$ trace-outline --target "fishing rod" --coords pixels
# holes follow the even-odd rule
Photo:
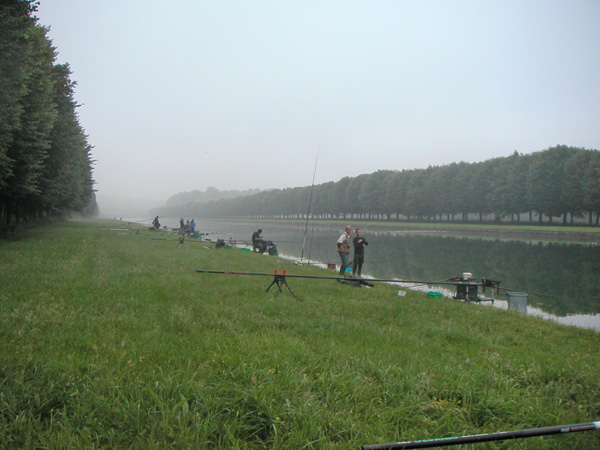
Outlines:
[[[288,274],[284,269],[283,274],[279,274],[276,269],[275,273],[249,272],[228,271],[216,270],[211,270],[197,269],[196,272],[201,273],[235,275],[260,276],[269,276],[269,277],[277,275],[289,278],[311,279],[357,281],[379,282],[396,283],[415,283],[425,285],[471,285],[482,286],[486,284],[482,281],[482,282],[472,280],[468,281],[453,281],[449,280],[443,281],[406,280],[375,278],[362,279],[353,277],[331,276],[305,275]]]
[[[320,148],[320,139],[319,142],[317,153],[314,170],[313,175],[312,183],[310,192],[308,208],[306,216],[306,223],[304,233],[302,249],[300,262],[302,263],[304,254],[309,219],[312,201],[314,186],[316,174],[318,159]]]
[[[575,432],[591,431],[600,429],[600,421],[569,425],[555,426],[512,431],[471,435],[456,437],[442,438],[427,440],[399,442],[386,444],[364,445],[360,448],[363,450],[398,450],[444,446],[491,441],[532,437]]]
[[[377,281],[389,283],[409,283],[432,284],[447,284],[456,285],[458,282],[446,281],[434,281],[412,280],[400,280],[392,278],[367,278],[368,281]],[[272,277],[273,275],[277,275],[277,272],[273,273],[257,272],[237,272],[225,270],[212,270],[196,269],[196,272],[203,273],[209,273],[227,275],[246,275],[255,276]],[[358,280],[358,278],[326,276],[320,275],[297,275],[286,273],[283,275],[289,278],[302,278],[322,280],[344,280],[353,279]]]
[[[155,219],[156,218],[150,218],[146,219],[141,219],[137,221],[127,221],[130,223],[143,224],[145,222],[151,221]],[[166,216],[156,216],[159,218],[163,218]]]
[[[248,245],[252,245],[254,244],[250,241],[235,239],[226,239],[225,242],[233,244]],[[297,244],[301,242],[296,241],[278,240],[277,239],[277,243],[290,243]],[[275,245],[274,241],[268,240],[263,240],[263,242],[273,242],[273,245]]]
[[[438,281],[416,280],[403,280],[395,279],[373,278],[367,278],[369,282],[407,283],[415,283],[425,285],[453,285],[462,284],[483,285],[483,282],[471,280],[467,281],[458,281],[450,280]],[[196,272],[205,273],[235,275],[267,276],[272,276],[275,275],[270,273],[248,272],[226,271],[197,269]],[[286,273],[285,275],[289,278],[320,279],[340,280],[341,279],[354,279],[358,280],[358,278],[354,278],[338,276],[299,275]]]
[[[420,282],[417,284],[412,284],[411,286],[407,286],[410,288],[424,286],[435,284],[440,284],[444,282],[452,280],[453,279],[443,279],[443,280],[428,282]]]

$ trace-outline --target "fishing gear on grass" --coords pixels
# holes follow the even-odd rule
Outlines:
[[[414,283],[432,285],[451,285],[457,287],[457,292],[462,292],[463,289],[472,294],[464,298],[464,300],[473,301],[478,301],[482,300],[476,295],[473,295],[473,292],[477,293],[479,288],[493,286],[499,282],[493,282],[484,278],[480,281],[472,280],[460,280],[454,279],[443,281],[405,280],[391,279],[382,279],[372,278],[366,279],[350,277],[330,276],[302,275],[287,274],[286,270],[279,274],[277,270],[273,273],[244,272],[196,269],[196,272],[202,273],[232,275],[263,276],[274,277],[273,281],[267,290],[276,283],[281,293],[281,286],[285,286],[292,292],[287,283],[286,278],[296,278],[326,280],[335,280],[344,284],[357,287],[364,286],[373,287],[375,282],[400,283]],[[458,296],[454,298],[462,298]]]
[[[594,422],[539,428],[493,433],[434,439],[429,440],[411,441],[391,443],[387,444],[363,445],[361,450],[397,450],[423,448],[446,446],[462,444],[522,438],[587,431],[591,431],[600,429],[600,421]]]
[[[346,277],[332,277],[320,276],[287,274],[287,270],[284,269],[280,274],[277,269],[272,274],[268,273],[244,272],[209,270],[197,269],[195,272],[202,273],[232,275],[263,276],[274,277],[273,281],[266,291],[268,291],[273,285],[277,285],[278,289],[278,293],[282,292],[281,286],[285,286],[290,292],[295,297],[288,284],[286,278],[322,279],[337,280],[346,284],[354,283],[355,287],[361,285],[372,287],[374,286],[370,281],[379,281],[370,279],[368,280]]]

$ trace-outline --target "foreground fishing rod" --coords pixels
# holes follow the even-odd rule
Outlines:
[[[493,433],[434,439],[429,440],[411,441],[392,443],[387,444],[365,445],[360,448],[363,450],[396,450],[423,448],[444,446],[491,441],[532,437],[586,431],[591,431],[600,429],[600,421],[584,423],[569,425],[557,426]]]

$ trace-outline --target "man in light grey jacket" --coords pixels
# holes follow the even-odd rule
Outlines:
[[[351,228],[350,226],[346,226],[344,231],[339,238],[337,242],[337,251],[340,256],[341,260],[340,275],[344,276],[346,269],[349,265],[350,245],[350,236]]]

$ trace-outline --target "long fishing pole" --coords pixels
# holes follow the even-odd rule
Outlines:
[[[410,288],[411,288],[423,286],[434,284],[438,284],[441,282],[451,281],[448,279],[444,279],[442,280],[430,282],[424,282],[426,283],[421,282],[417,284],[413,284],[410,286],[407,287]]]
[[[150,218],[146,219],[141,219],[137,221],[127,221],[130,223],[134,223],[141,224],[148,221],[154,220],[154,218]],[[164,218],[166,216],[157,216],[160,218]]]
[[[250,241],[242,240],[232,239],[230,240],[226,240],[227,243],[235,244],[248,245],[252,245],[254,244]],[[298,244],[301,242],[297,241],[279,240],[275,241],[279,244],[280,243],[289,243]],[[267,239],[267,242],[275,242],[273,241],[268,241]]]
[[[433,447],[446,446],[470,443],[532,437],[575,432],[591,431],[600,429],[600,421],[584,423],[570,425],[556,426],[512,431],[504,432],[492,433],[426,440],[401,442],[385,444],[364,445],[360,448],[363,450],[398,450]]]
[[[309,218],[311,207],[314,187],[317,167],[320,148],[320,139],[319,142],[317,153],[314,170],[313,175],[312,183],[310,192],[308,208],[306,216],[306,223],[304,233],[302,249],[300,262],[302,263],[304,254]]]
[[[358,278],[335,276],[298,275],[283,273],[285,274],[269,273],[247,272],[212,270],[197,269],[196,272],[201,273],[236,275],[263,276],[267,276],[271,277],[276,275],[283,276],[290,278],[315,279],[332,280],[358,281],[362,280],[370,282],[406,283],[416,283],[426,285],[455,285],[460,284],[469,285],[481,285],[484,283],[472,281],[467,282],[453,281],[435,281],[413,280],[384,279],[372,278],[365,278],[367,279]]]

